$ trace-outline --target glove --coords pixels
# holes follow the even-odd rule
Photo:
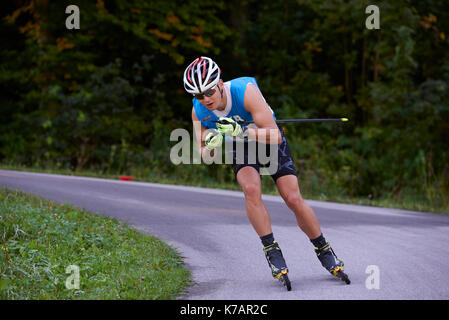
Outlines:
[[[221,133],[220,134],[217,130],[213,130],[209,133],[208,133],[205,139],[205,145],[208,150],[212,150],[222,145],[223,137]]]
[[[233,136],[234,137],[239,136],[242,134],[243,130],[240,124],[237,123],[237,122],[230,118],[224,117],[220,117],[218,122],[216,124],[218,131],[219,132],[223,135]]]

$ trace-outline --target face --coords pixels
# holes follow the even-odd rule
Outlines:
[[[219,92],[223,90],[222,86],[222,82],[220,79],[220,82],[215,86],[208,90],[204,92],[200,95],[196,95],[195,98],[208,109],[212,111],[218,109],[216,108],[220,108],[223,103],[223,101],[222,94]]]

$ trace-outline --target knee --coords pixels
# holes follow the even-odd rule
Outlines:
[[[261,199],[261,188],[259,185],[252,183],[247,183],[241,186],[245,196],[245,200],[254,202],[262,200]]]
[[[284,196],[284,200],[286,203],[288,207],[303,207],[305,203],[303,199],[299,193],[293,192],[291,192]]]

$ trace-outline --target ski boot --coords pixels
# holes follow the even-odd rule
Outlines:
[[[287,289],[289,292],[291,289],[291,285],[290,281],[288,277],[288,269],[284,260],[281,249],[280,249],[278,244],[275,240],[273,243],[263,248],[268,264],[271,269],[273,277],[281,282]]]
[[[338,259],[331,247],[329,241],[323,247],[319,248],[315,247],[315,252],[323,267],[331,273],[332,275],[337,277],[343,281],[347,284],[350,284],[350,281],[348,277],[344,272],[344,262]]]

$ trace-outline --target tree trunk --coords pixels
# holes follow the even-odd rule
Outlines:
[[[377,45],[375,51],[375,57],[374,68],[373,77],[373,81],[376,82],[378,78],[379,67],[379,51],[378,46],[380,45],[381,37],[379,33],[378,38]]]
[[[50,39],[50,34],[46,28],[44,26],[48,18],[48,12],[49,0],[35,0],[36,8],[34,15],[34,17],[40,28],[39,31],[39,36],[37,40],[38,44],[42,45],[48,43]]]
[[[348,104],[351,104],[351,71],[348,65],[347,61],[344,62],[345,78],[345,89],[346,99]],[[348,42],[349,42],[346,36],[344,36],[344,56],[347,57],[350,50],[349,51],[349,46]]]
[[[361,82],[361,86],[363,89],[366,85],[366,55],[367,57],[366,50],[366,38],[363,38],[362,53],[362,65]]]

